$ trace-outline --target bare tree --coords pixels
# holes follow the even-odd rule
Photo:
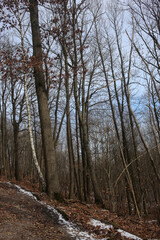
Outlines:
[[[60,196],[60,190],[57,170],[56,167],[55,151],[53,138],[51,125],[50,116],[48,105],[48,99],[46,90],[45,85],[45,81],[42,63],[42,56],[41,39],[39,23],[38,16],[38,1],[36,0],[30,0],[30,7],[29,5],[31,24],[32,31],[33,51],[33,55],[35,59],[36,63],[34,67],[34,72],[36,89],[38,101],[39,110],[41,125],[42,138],[44,150],[45,168],[46,172],[45,177],[46,175],[46,180],[47,192],[51,198],[59,198]]]

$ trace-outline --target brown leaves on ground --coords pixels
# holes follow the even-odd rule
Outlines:
[[[122,229],[126,231],[144,239],[160,239],[160,227],[156,221],[152,221],[144,220],[140,221],[134,216],[122,217],[118,217],[116,214],[112,213],[105,209],[103,209],[94,204],[87,204],[72,200],[67,200],[63,203],[59,203],[56,201],[50,200],[47,195],[38,191],[38,185],[32,184],[28,181],[26,182],[16,183],[26,190],[31,191],[39,200],[43,201],[52,206],[56,208],[63,216],[65,218],[79,226],[79,228],[90,233],[94,233],[97,238],[115,239],[128,239],[121,236],[117,231],[118,228]],[[108,231],[99,227],[95,227],[90,224],[90,219],[95,219],[109,225],[113,225],[114,229]],[[7,219],[7,213],[4,209],[1,213],[2,218],[6,216],[6,222],[11,220]],[[44,224],[38,221],[37,224],[37,228],[44,229]],[[8,216],[10,218],[13,218],[13,222],[16,217],[13,212],[12,214]],[[49,239],[48,237],[44,239]],[[48,222],[44,223],[48,224]],[[51,231],[52,233],[52,227]]]
[[[119,217],[115,214],[111,213],[107,210],[99,208],[97,205],[91,204],[83,204],[79,202],[68,201],[65,203],[55,203],[56,207],[61,211],[65,212],[65,213],[70,221],[74,222],[79,226],[84,229],[87,229],[87,231],[95,233],[100,237],[105,237],[108,231],[104,230],[103,231],[98,227],[94,227],[90,225],[90,219],[92,218],[100,221],[106,224],[115,226],[114,227],[114,234],[112,231],[107,234],[111,236],[115,234],[115,238],[112,239],[126,239],[124,238],[118,238],[118,234],[119,235],[116,231],[117,227],[142,238],[143,239],[160,239],[160,228],[156,222],[154,221],[140,221],[134,216],[129,216],[125,218]]]

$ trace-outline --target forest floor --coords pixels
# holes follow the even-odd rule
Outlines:
[[[160,227],[157,221],[150,216],[149,218],[139,221],[135,216],[120,217],[112,213],[93,204],[87,204],[72,200],[66,200],[62,203],[48,199],[47,195],[38,191],[38,186],[27,181],[19,183],[13,182],[14,184],[7,184],[5,179],[0,179],[0,240],[46,240],[50,239],[55,240],[65,239],[63,240],[78,239],[86,240],[84,239],[132,239],[160,239]],[[59,222],[58,215],[54,213],[47,207],[48,205],[53,207],[59,211],[67,221],[65,223],[72,222],[78,227],[79,231],[87,232],[89,235],[82,237],[75,237],[77,236],[70,233],[64,225],[66,225]],[[106,229],[101,226],[93,226],[92,222],[96,222],[97,220],[108,225],[113,225],[112,229]],[[36,201],[32,196],[21,193],[15,184],[19,185],[24,189],[31,192],[37,199]],[[118,229],[122,229],[129,233],[133,234],[138,237],[130,238],[121,235]]]

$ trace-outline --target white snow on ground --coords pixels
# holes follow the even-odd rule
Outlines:
[[[15,184],[13,185],[22,193],[36,200],[38,199],[30,192],[23,189],[19,186]]]
[[[157,223],[157,220],[149,220],[148,223]]]
[[[142,240],[142,238],[140,238],[123,230],[119,229],[117,231],[122,235],[120,236],[128,237],[126,238],[137,240]]]
[[[90,220],[90,224],[96,227],[98,226],[99,227],[102,229],[110,230],[113,229],[113,225],[107,225],[98,220],[92,219]]]
[[[108,230],[113,229],[113,226],[111,225],[107,225],[103,223],[100,221],[93,219],[91,219],[90,224],[94,226],[98,226],[102,229],[106,229]],[[130,239],[137,240],[142,240],[142,239],[138,237],[123,230],[119,229],[115,230],[121,234],[121,236],[123,236]]]
[[[96,239],[93,234],[89,234],[86,232],[80,231],[76,225],[64,219],[60,213],[54,208],[41,201],[38,201],[37,199],[32,193],[21,188],[20,186],[13,184],[20,192],[30,197],[38,202],[43,205],[47,207],[50,212],[57,215],[58,217],[59,223],[63,225],[67,230],[67,231],[72,237],[76,237],[76,240],[96,240]],[[90,224],[96,227],[98,226],[102,229],[110,230],[114,228],[113,227],[112,225],[107,225],[103,223],[100,221],[94,219],[90,219]],[[142,240],[142,239],[134,235],[120,229],[115,230],[120,233],[123,236],[129,239],[136,240]],[[106,240],[106,238],[104,238],[100,240]],[[12,184],[8,182],[8,184],[12,185]]]

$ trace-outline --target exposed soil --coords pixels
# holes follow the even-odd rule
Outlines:
[[[50,239],[54,240],[62,239],[66,240],[75,239],[68,234],[63,226],[58,223],[58,217],[52,213],[44,206],[30,197],[19,192],[13,185],[9,185],[5,183],[0,183],[0,240],[22,240],[20,239],[28,240],[32,239],[41,240],[45,240]],[[116,239],[121,240],[126,238],[119,235],[116,230],[119,228],[147,240],[150,239],[160,239],[160,227],[158,223],[154,218],[154,216],[150,216],[149,218],[140,221],[134,216],[130,216],[120,217],[112,213],[93,204],[87,204],[74,200],[67,200],[63,203],[59,203],[48,198],[46,194],[39,192],[38,185],[32,184],[28,181],[25,182],[15,183],[27,190],[32,192],[38,199],[56,208],[60,212],[62,213],[65,218],[79,226],[79,228],[90,233],[94,234],[95,238]],[[106,230],[102,230],[98,227],[94,227],[89,223],[92,218],[107,224],[111,224],[115,227],[112,232],[107,232]]]
[[[46,240],[50,239],[59,240],[68,240],[72,239],[65,230],[58,222],[58,217],[50,213],[48,209],[44,206],[30,197],[18,192],[14,185],[9,185],[5,183],[0,183],[0,240]]]

